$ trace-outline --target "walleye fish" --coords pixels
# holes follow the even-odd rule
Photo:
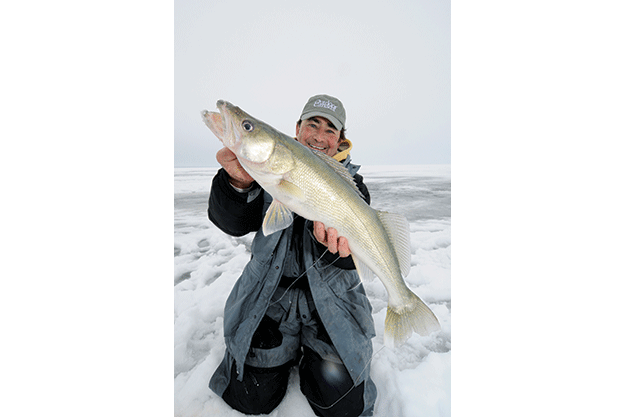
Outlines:
[[[224,145],[234,152],[243,167],[273,199],[263,221],[262,232],[267,235],[288,227],[293,221],[293,212],[309,220],[322,222],[325,226],[335,228],[340,236],[346,236],[360,279],[376,276],[382,281],[388,293],[388,305],[385,323],[385,343],[392,346],[403,344],[414,331],[424,336],[441,328],[436,317],[423,301],[406,286],[403,278],[409,274],[411,264],[409,225],[405,216],[374,210],[365,202],[350,173],[342,164],[324,153],[309,148],[261,121],[254,118],[229,102],[218,100],[217,107],[221,113],[203,110],[202,115],[205,123]]]

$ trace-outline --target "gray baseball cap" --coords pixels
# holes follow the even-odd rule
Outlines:
[[[334,97],[327,95],[315,95],[309,99],[302,112],[300,119],[305,120],[315,116],[319,116],[324,117],[331,121],[337,128],[339,131],[344,128],[346,119],[346,113],[341,101]]]

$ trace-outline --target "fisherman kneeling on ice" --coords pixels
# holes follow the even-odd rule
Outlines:
[[[245,414],[270,414],[285,396],[291,367],[299,366],[300,388],[317,416],[372,416],[377,389],[370,377],[370,364],[372,356],[372,339],[375,335],[371,306],[366,296],[353,262],[347,239],[339,236],[336,230],[296,215],[288,228],[265,235],[260,229],[272,199],[243,168],[232,151],[225,147],[217,153],[217,160],[222,166],[213,180],[208,205],[208,217],[221,230],[233,237],[257,231],[251,247],[252,256],[227,299],[224,314],[225,357],[210,380],[209,386],[233,408]],[[349,171],[366,202],[370,203],[369,193],[349,154],[353,144],[345,137],[345,109],[338,99],[324,94],[309,99],[296,126],[296,140],[341,162]],[[209,126],[216,135],[232,128],[217,117]]]

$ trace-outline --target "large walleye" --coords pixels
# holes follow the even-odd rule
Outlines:
[[[202,115],[207,125],[226,147],[233,151],[244,168],[273,199],[262,224],[263,233],[267,235],[288,227],[293,221],[292,211],[309,220],[322,222],[325,226],[335,228],[339,235],[347,238],[354,262],[361,279],[375,274],[382,281],[389,295],[385,327],[385,344],[401,345],[415,331],[423,336],[440,329],[437,318],[421,299],[408,288],[403,279],[409,273],[411,260],[409,226],[405,216],[374,210],[364,201],[350,174],[342,164],[323,153],[311,149],[263,122],[252,117],[239,108],[226,101],[220,100],[216,103],[220,113],[203,110]]]

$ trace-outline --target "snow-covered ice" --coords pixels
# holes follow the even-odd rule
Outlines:
[[[378,390],[374,416],[412,417],[425,416],[449,416],[451,412],[451,174],[449,165],[365,167],[360,170],[370,191],[373,208],[404,214],[411,224],[412,268],[406,280],[409,287],[425,301],[439,318],[443,330],[425,337],[414,334],[402,347],[392,349],[383,345],[383,329],[388,295],[378,279],[363,284],[372,305],[376,331],[371,374]],[[223,309],[226,298],[249,258],[249,248],[254,234],[238,238],[228,236],[217,229],[207,218],[207,200],[215,168],[176,168],[174,183],[174,365],[175,413],[177,417],[198,416],[242,416],[227,405],[208,388],[208,381],[223,357],[225,347],[223,337]],[[270,417],[315,416],[299,389],[298,373],[293,369],[287,395]]]

